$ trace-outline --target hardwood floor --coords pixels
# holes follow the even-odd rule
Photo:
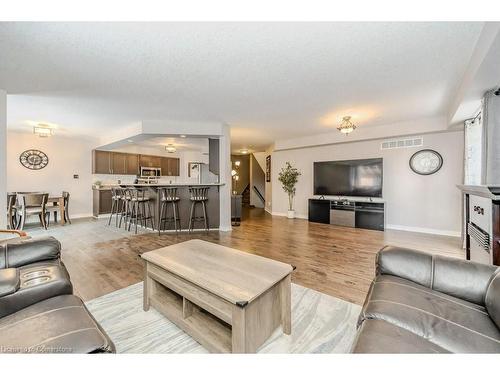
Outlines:
[[[374,261],[376,252],[386,244],[399,245],[454,257],[465,257],[459,238],[390,230],[383,232],[318,224],[299,219],[292,220],[267,214],[262,208],[245,210],[241,226],[233,228],[233,232],[218,232],[187,234],[165,234],[159,237],[157,233],[145,232],[135,235],[113,226],[108,228],[106,220],[81,219],[70,225],[51,227],[48,232],[37,230],[33,231],[33,235],[51,234],[63,242],[63,260],[68,269],[77,292],[85,301],[141,281],[143,277],[143,265],[139,255],[150,250],[195,238],[202,239],[292,264],[297,267],[292,276],[292,282],[361,305],[374,275]]]

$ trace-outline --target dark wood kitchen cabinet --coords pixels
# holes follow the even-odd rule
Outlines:
[[[179,176],[180,174],[180,160],[181,159],[177,158],[161,157],[161,172],[162,176]]]
[[[112,152],[111,155],[111,173],[114,174],[118,174],[122,175],[127,174],[127,168],[126,164],[127,160],[127,154],[123,153],[118,153]]]
[[[99,174],[132,175],[140,175],[140,167],[146,167],[161,168],[163,176],[180,176],[180,158],[174,158],[149,155],[135,154],[97,150],[92,150],[92,174]]]
[[[112,174],[111,161],[111,153],[107,151],[93,150],[92,153],[92,174]]]
[[[93,217],[97,217],[101,214],[107,214],[111,212],[112,198],[112,194],[110,189],[99,189],[93,188]]]
[[[168,158],[168,167],[169,175],[174,176],[179,176],[180,174],[180,159],[178,158]]]
[[[139,158],[141,167],[146,167],[161,168],[161,157],[157,156],[149,155],[140,155]]]
[[[127,157],[126,164],[126,174],[131,175],[136,175],[140,174],[139,161],[139,155],[135,154],[126,154],[126,159]]]

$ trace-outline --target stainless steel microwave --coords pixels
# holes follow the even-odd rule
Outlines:
[[[161,168],[149,167],[141,167],[140,169],[140,173],[141,177],[160,177],[161,175]]]

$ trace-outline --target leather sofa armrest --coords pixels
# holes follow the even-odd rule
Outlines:
[[[470,302],[484,306],[485,302],[486,293],[494,274],[498,267],[474,262],[466,260],[439,256],[433,256],[433,276],[432,289]]]
[[[15,268],[36,262],[59,259],[61,247],[60,242],[53,237],[42,237],[44,238],[29,239],[18,242],[1,244],[0,247],[0,269],[5,268]]]
[[[20,279],[18,269],[14,268],[8,268],[6,269],[0,269],[0,298],[14,293],[19,289],[20,283]]]
[[[384,274],[392,275],[406,279],[430,288],[432,284],[432,270],[433,264],[432,255],[420,251],[394,246],[386,246],[378,252],[376,259],[376,271],[377,275]]]

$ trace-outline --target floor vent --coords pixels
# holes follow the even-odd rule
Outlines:
[[[381,144],[381,149],[384,150],[399,148],[401,148],[418,147],[423,146],[423,140],[422,136],[417,138],[394,139],[386,140],[384,140]]]

